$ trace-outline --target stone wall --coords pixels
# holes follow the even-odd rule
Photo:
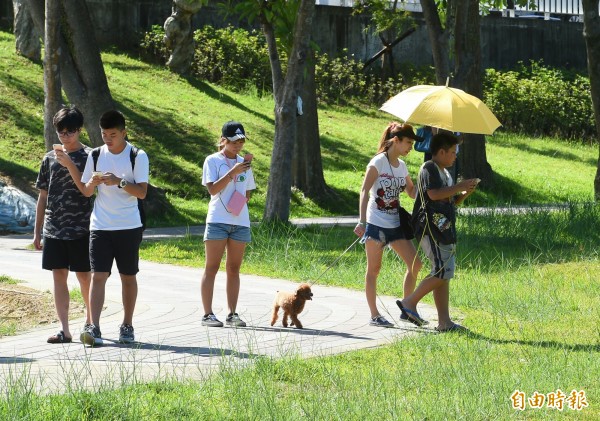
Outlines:
[[[586,55],[582,23],[501,17],[497,15],[483,17],[481,26],[483,66],[501,69],[514,67],[519,61],[540,60],[551,66],[567,66],[579,69],[586,69]],[[153,25],[162,25],[171,12],[171,2],[167,0],[87,0],[99,43],[103,46],[116,45],[125,48],[135,48],[142,33]],[[334,55],[345,49],[359,59],[366,60],[382,48],[378,38],[365,31],[367,20],[365,16],[352,16],[350,8],[317,5],[313,37],[323,51]],[[417,65],[432,64],[431,52],[426,28],[421,20],[416,31],[393,49],[396,61],[408,61]],[[244,26],[234,19],[224,19],[214,6],[209,5],[194,17],[194,24],[196,28],[209,24],[219,28],[227,25]],[[5,15],[12,12],[12,0],[0,0],[0,20],[5,26],[12,18]]]

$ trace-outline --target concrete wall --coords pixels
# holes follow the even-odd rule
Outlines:
[[[518,62],[543,59],[546,64],[554,66],[566,66],[582,70],[586,69],[586,55],[582,23],[501,17],[501,15],[483,17],[481,26],[482,44],[482,59],[484,68],[506,69],[514,67]],[[142,33],[153,25],[162,25],[171,12],[171,0],[87,0],[99,43],[103,46],[116,45],[126,48],[135,48]],[[325,6],[317,6],[313,36],[324,52],[334,55],[346,48],[349,53],[362,60],[368,59],[381,49],[381,42],[369,32],[365,32],[367,18],[363,16],[352,16],[350,8]],[[394,56],[397,61],[408,61],[418,65],[432,64],[431,51],[426,27],[420,22],[418,30],[394,48]],[[194,17],[194,27],[198,28],[207,24],[222,28],[228,24],[245,27],[234,19],[224,20],[213,6],[209,5]],[[0,0],[0,22],[6,27],[12,20],[12,0]]]

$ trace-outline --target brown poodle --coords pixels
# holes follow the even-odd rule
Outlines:
[[[283,316],[282,323],[284,327],[288,327],[288,315],[291,319],[291,326],[294,326],[299,329],[302,329],[303,327],[297,316],[303,311],[306,300],[312,300],[313,292],[312,294],[310,285],[306,283],[302,283],[298,287],[295,293],[280,291],[277,294],[273,304],[273,311],[271,323],[272,327],[277,320],[280,307],[283,309]]]

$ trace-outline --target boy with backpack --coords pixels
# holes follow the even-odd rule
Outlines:
[[[82,176],[85,195],[89,197],[97,190],[94,206],[90,221],[90,239],[89,248],[92,277],[90,292],[90,301],[92,324],[87,326],[82,332],[80,338],[84,344],[90,346],[103,344],[100,328],[100,316],[104,304],[106,283],[115,260],[121,278],[124,313],[123,321],[119,328],[119,343],[132,343],[135,339],[132,321],[138,291],[136,274],[139,270],[139,247],[142,239],[143,223],[137,199],[145,199],[148,190],[149,167],[148,157],[144,151],[133,147],[126,139],[125,117],[118,111],[112,110],[103,114],[100,119],[100,127],[104,145],[90,153]]]
[[[449,285],[455,271],[456,237],[455,223],[456,219],[455,206],[461,202],[476,189],[479,179],[467,179],[455,185],[447,168],[451,167],[456,159],[456,152],[459,141],[452,133],[440,132],[432,137],[431,142],[432,159],[421,166],[417,182],[417,195],[413,210],[413,222],[416,238],[431,264],[431,271],[422,281],[412,294],[396,302],[402,313],[402,318],[418,326],[426,324],[417,311],[417,304],[424,296],[433,291],[434,300],[438,314],[438,326],[434,329],[439,332],[448,332],[463,328],[451,320],[449,313]]]

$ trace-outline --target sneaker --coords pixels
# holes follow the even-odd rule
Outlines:
[[[377,316],[372,318],[369,323],[371,326],[388,327],[393,327],[394,325],[390,322],[386,320],[383,316],[379,315]]]
[[[246,323],[241,319],[237,313],[232,313],[227,316],[226,321],[227,325],[235,327],[246,327]]]
[[[83,344],[91,347],[96,346],[102,345],[103,341],[101,337],[101,332],[99,328],[92,324],[86,324],[83,330],[80,335],[80,339]]]
[[[134,330],[133,326],[128,324],[121,324],[119,327],[119,342],[124,344],[128,344],[133,342],[135,341]]]
[[[215,315],[213,313],[209,313],[209,314],[204,315],[202,319],[202,324],[203,326],[214,327],[223,327],[223,323],[217,319]]]

